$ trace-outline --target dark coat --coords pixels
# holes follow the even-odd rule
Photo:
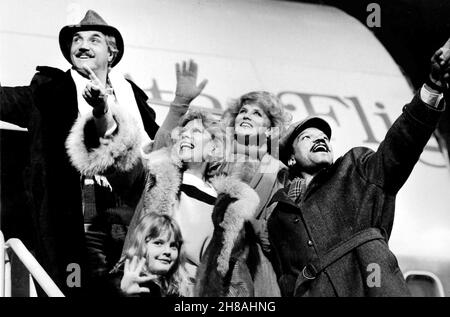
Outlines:
[[[32,205],[33,220],[36,232],[36,255],[38,260],[65,294],[78,293],[76,289],[66,287],[66,278],[71,272],[66,271],[68,263],[80,263],[82,273],[84,269],[86,247],[84,233],[80,180],[80,175],[70,162],[65,149],[65,141],[78,115],[77,97],[75,84],[69,72],[64,72],[58,69],[47,67],[38,67],[30,85],[21,87],[0,87],[0,119],[28,129],[30,137],[30,146],[31,176],[25,180],[27,189]],[[158,128],[155,122],[155,113],[146,103],[147,97],[144,92],[134,84],[130,82],[148,135],[153,138]]]
[[[442,111],[426,106],[417,95],[411,103],[405,106],[402,114],[388,131],[386,136],[376,152],[363,147],[353,148],[330,167],[319,172],[312,180],[298,205],[292,202],[283,191],[279,191],[271,201],[277,205],[268,222],[269,238],[272,246],[274,267],[278,275],[280,287],[284,296],[401,296],[410,294],[395,257],[387,244],[393,225],[396,195],[407,179],[431,135]],[[375,227],[384,236],[350,248],[350,252],[343,254],[314,279],[310,280],[303,278],[302,270],[309,263],[323,263],[326,253],[362,230]],[[375,270],[372,263],[379,266],[380,285],[372,284]],[[309,266],[304,273],[309,277],[314,277]],[[300,286],[295,284],[307,280]]]

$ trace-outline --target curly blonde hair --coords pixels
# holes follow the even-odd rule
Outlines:
[[[210,133],[212,141],[214,145],[217,150],[214,154],[206,159],[206,161],[212,164],[223,161],[223,150],[225,146],[225,135],[226,137],[224,126],[210,114],[208,112],[200,110],[191,110],[181,118],[177,127],[172,131],[171,135],[173,142],[179,139],[181,134],[182,128],[186,126],[190,121],[196,120],[200,120],[204,128]]]
[[[254,91],[243,95],[237,99],[233,100],[229,103],[228,107],[223,116],[227,122],[227,126],[231,127],[235,127],[235,120],[241,108],[247,104],[256,104],[261,107],[261,108],[269,118],[271,124],[271,128],[275,127],[279,129],[280,136],[284,133],[287,126],[292,119],[291,114],[284,110],[284,107],[278,97],[273,94],[266,91]]]
[[[190,290],[187,271],[185,267],[186,261],[184,254],[182,251],[183,240],[180,228],[176,221],[170,216],[166,214],[161,214],[152,212],[142,217],[138,225],[135,229],[131,238],[131,246],[125,253],[125,257],[130,260],[135,256],[139,259],[145,258],[147,253],[146,242],[147,239],[155,239],[162,235],[169,234],[169,238],[173,236],[178,250],[178,256],[175,263],[166,275],[160,276],[161,291],[163,295],[170,295],[191,296],[191,290]]]

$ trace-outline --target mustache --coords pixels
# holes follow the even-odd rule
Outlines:
[[[82,56],[86,56],[91,58],[95,56],[91,51],[80,51],[80,50],[75,53],[75,57],[77,57],[77,58]]]
[[[312,147],[311,146],[311,151],[314,152],[318,149],[317,148],[321,147],[321,146],[325,148],[327,152],[330,152],[330,149],[327,143],[322,139],[312,142],[314,143]]]

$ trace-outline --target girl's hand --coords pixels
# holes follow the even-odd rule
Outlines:
[[[128,295],[144,293],[148,293],[150,292],[149,288],[144,287],[140,287],[139,283],[144,283],[156,279],[157,275],[150,274],[152,275],[141,276],[142,270],[146,261],[144,257],[139,260],[135,255],[130,262],[129,259],[126,259],[125,264],[124,270],[124,274],[120,285],[122,292]]]

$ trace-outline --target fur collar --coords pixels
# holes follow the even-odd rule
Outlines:
[[[223,219],[220,225],[224,230],[222,240],[223,246],[217,259],[217,270],[224,277],[227,273],[229,268],[229,264],[233,248],[241,232],[244,227],[244,223],[252,218],[259,204],[259,198],[256,192],[251,187],[235,178],[220,176],[215,178],[212,182],[218,193],[227,195],[235,201],[229,204],[224,212]],[[215,209],[214,212],[222,212],[219,210]]]
[[[147,176],[143,198],[143,209],[144,215],[151,212],[166,213],[172,216],[177,200],[178,193],[182,178],[181,171],[182,163],[173,148],[163,148],[144,156],[144,162],[147,172]]]
[[[86,140],[87,136],[92,137],[96,135],[94,119],[91,112],[79,117],[74,124],[66,141],[66,149],[72,163],[83,175],[92,176],[105,173],[108,169],[113,168],[121,172],[131,170],[139,160],[140,152],[142,141],[141,135],[135,127],[137,121],[125,111],[119,107],[111,105],[110,109],[116,122],[118,127],[112,139],[108,138],[100,138],[98,147],[92,148],[87,147]]]

